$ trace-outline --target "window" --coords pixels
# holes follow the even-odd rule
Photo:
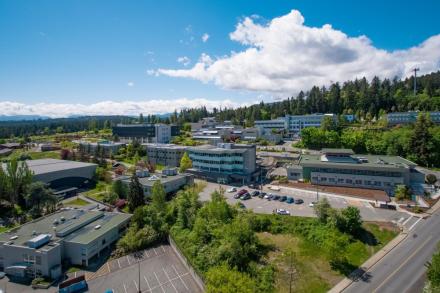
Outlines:
[[[348,184],[352,184],[352,180],[350,179],[346,179],[346,183]]]
[[[35,260],[36,258],[36,263],[37,265],[41,265],[41,256],[36,256]]]
[[[356,180],[355,183],[361,185],[362,184],[362,180]]]
[[[344,181],[344,179],[343,178],[339,178],[338,181],[338,183],[343,183]]]

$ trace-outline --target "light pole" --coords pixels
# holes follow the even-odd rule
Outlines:
[[[319,174],[317,174],[317,178],[316,189],[316,200],[318,203],[319,199],[319,186],[318,188],[319,182]]]
[[[419,68],[415,68],[411,71],[414,71],[414,96],[416,96],[417,90],[417,80],[416,82],[417,75],[417,71],[421,70]]]
[[[138,263],[138,293],[141,293],[141,289],[140,272],[140,263],[142,258],[141,253],[141,251],[140,253],[139,251],[134,253],[134,257],[135,257]]]

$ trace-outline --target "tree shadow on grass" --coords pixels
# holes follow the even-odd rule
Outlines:
[[[360,228],[358,232],[353,235],[355,239],[360,241],[365,244],[371,246],[375,246],[379,244],[379,242],[373,233],[363,228]]]

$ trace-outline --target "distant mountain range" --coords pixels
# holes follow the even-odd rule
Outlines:
[[[40,120],[53,119],[47,116],[33,115],[0,115],[0,121],[25,121]],[[165,113],[163,114],[155,114],[157,117],[162,118],[166,118],[170,117],[173,113]],[[85,117],[84,115],[72,115],[63,118],[78,118]],[[128,116],[127,114],[127,117],[138,117],[136,116]],[[97,117],[101,115],[99,115],[94,116]],[[145,118],[148,115],[144,115]],[[103,115],[101,116],[105,116],[107,115]],[[116,115],[114,116],[118,116],[120,115]]]

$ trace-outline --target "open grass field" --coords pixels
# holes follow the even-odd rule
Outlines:
[[[289,292],[291,273],[292,271],[292,286],[293,292],[327,292],[345,276],[332,268],[329,262],[319,248],[315,247],[298,236],[289,233],[281,234],[272,234],[267,232],[257,233],[260,241],[271,248],[266,256],[266,260],[276,267],[276,292]],[[356,266],[360,265],[385,245],[399,233],[390,225],[379,223],[365,223],[364,228],[366,232],[364,236],[372,239],[355,240],[351,242],[347,250],[346,255],[347,260],[352,264]]]

